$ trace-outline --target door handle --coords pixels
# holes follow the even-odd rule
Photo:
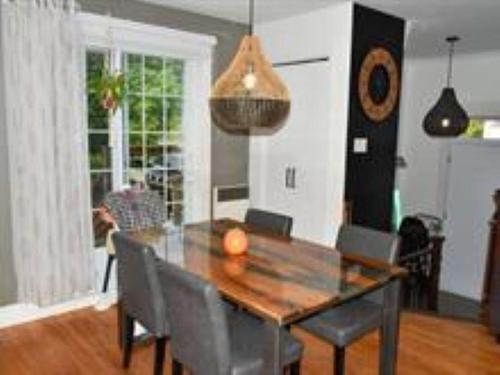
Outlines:
[[[296,168],[292,168],[288,167],[286,168],[285,179],[285,187],[289,189],[295,189],[296,187]]]

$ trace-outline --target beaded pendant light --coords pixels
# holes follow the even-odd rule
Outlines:
[[[288,89],[275,72],[262,51],[259,38],[253,35],[254,11],[254,0],[250,0],[250,8],[249,33],[242,39],[239,49],[229,67],[218,79],[212,89],[210,100],[211,111],[213,120],[219,127],[231,132],[246,132],[253,128],[272,128],[280,124],[287,116],[290,110],[290,99]]]
[[[450,36],[445,40],[450,44],[449,55],[449,59],[447,85],[443,90],[441,95],[434,107],[429,111],[424,120],[423,125],[424,130],[430,137],[456,137],[465,132],[469,124],[469,117],[467,113],[459,103],[454,90],[451,86],[452,66],[452,61],[454,49],[454,44],[460,39],[456,36]]]

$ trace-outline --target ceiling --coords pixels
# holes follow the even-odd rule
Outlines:
[[[433,56],[445,53],[447,48],[444,39],[447,35],[456,34],[462,36],[462,41],[457,47],[457,52],[475,53],[479,51],[494,50],[500,50],[500,0],[358,0],[359,3],[385,11],[409,20],[408,27],[408,54],[415,56]],[[141,0],[233,21],[246,23],[248,19],[248,0]],[[256,0],[256,22],[262,22],[284,18],[330,6],[334,3],[340,3],[347,0]]]

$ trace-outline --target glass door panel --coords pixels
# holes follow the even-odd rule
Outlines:
[[[125,53],[122,58],[123,62],[127,88],[124,106],[125,113],[123,131],[124,167],[126,184],[139,184],[158,193],[163,199],[168,211],[171,224],[180,225],[183,221],[184,190],[183,151],[182,144],[183,138],[182,119],[184,83],[184,62],[166,57],[153,56]]]

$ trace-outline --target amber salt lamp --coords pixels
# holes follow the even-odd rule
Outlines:
[[[248,238],[245,232],[241,229],[237,228],[234,228],[227,231],[224,236],[223,241],[223,247],[226,254],[231,255],[241,255],[247,252],[249,243],[248,242]]]

